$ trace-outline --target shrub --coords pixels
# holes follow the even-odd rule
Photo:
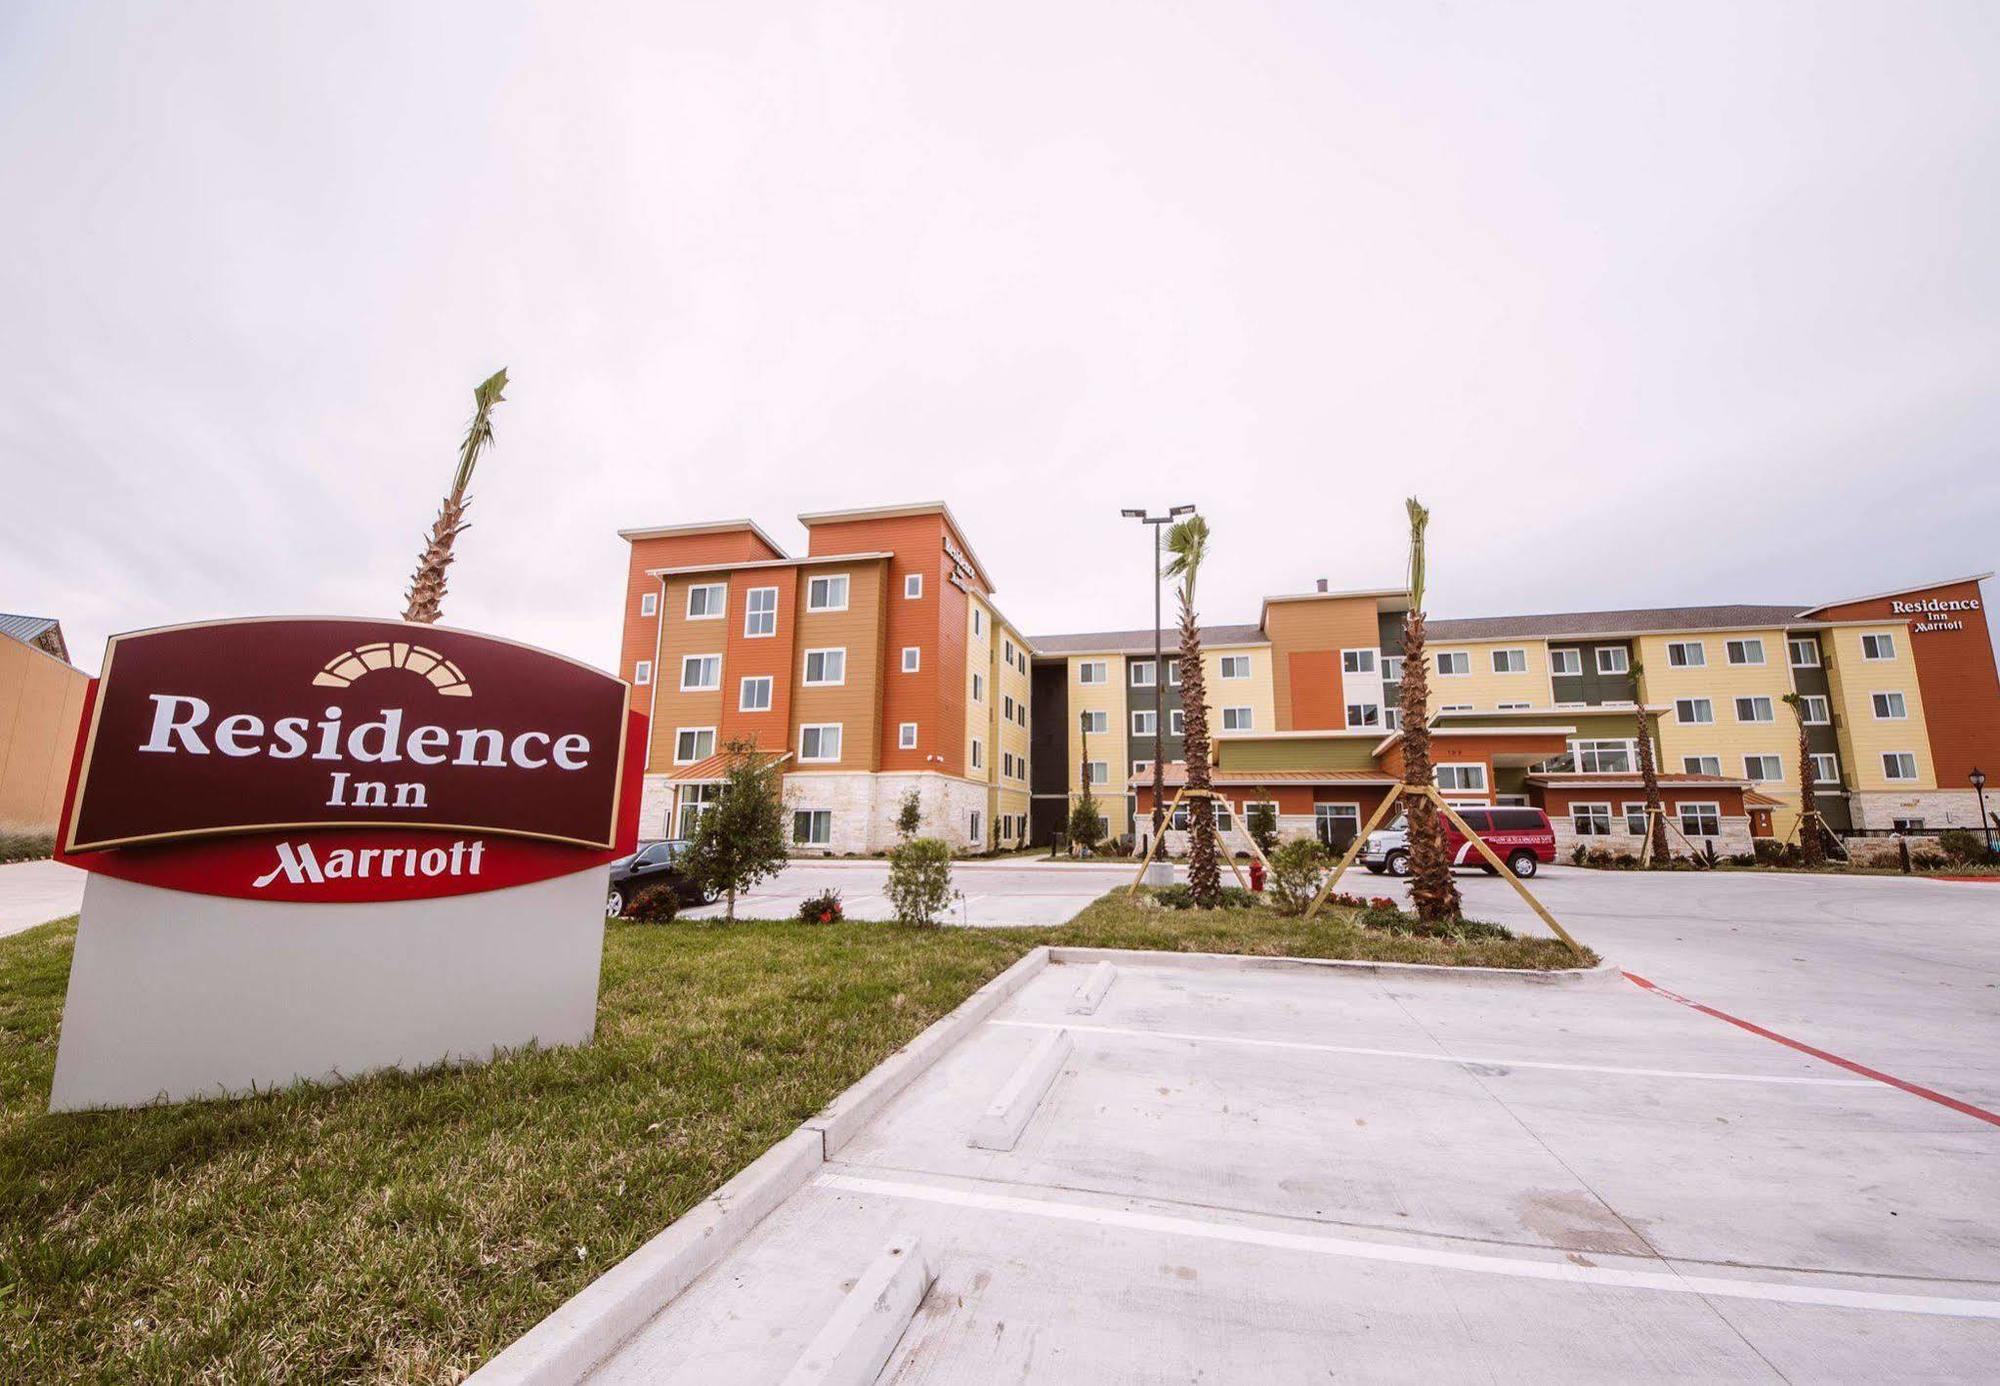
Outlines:
[[[1278,841],[1278,819],[1275,805],[1268,802],[1259,802],[1251,806],[1246,817],[1246,826],[1249,834],[1260,850],[1268,857],[1272,855]]]
[[[1067,831],[1071,843],[1087,854],[1104,838],[1106,823],[1093,797],[1086,791],[1078,798],[1071,811],[1067,824]]]
[[[53,856],[54,840],[53,834],[36,834],[32,833],[12,834],[0,834],[0,864],[45,859]]]
[[[1801,857],[1798,847],[1794,844],[1769,838],[1758,838],[1753,840],[1753,849],[1758,864],[1765,866],[1793,866],[1799,864]]]
[[[1484,939],[1508,940],[1514,937],[1511,931],[1500,925],[1484,921],[1455,918],[1427,925],[1386,897],[1374,897],[1362,911],[1355,921],[1364,927],[1382,930],[1396,936],[1419,936],[1466,941]]]
[[[844,910],[839,889],[830,889],[802,901],[798,913],[799,920],[809,923],[833,923],[844,921]]]
[[[653,886],[642,890],[626,905],[624,917],[631,921],[645,923],[670,923],[677,917],[680,904],[679,897],[671,887]]]
[[[1986,860],[1987,855],[1983,839],[1981,835],[1965,829],[1948,829],[1941,833],[1938,840],[1938,846],[1947,860],[1957,866]]]
[[[951,874],[952,851],[949,845],[938,838],[919,837],[900,844],[889,852],[890,869],[885,890],[897,918],[902,921],[926,926],[935,925],[954,897]]]
[[[896,820],[896,829],[902,840],[908,840],[916,836],[922,825],[920,790],[912,786],[905,794],[900,802]]]
[[[1570,855],[1572,864],[1582,866],[1586,864],[1587,850],[1585,844],[1579,843],[1572,847]]]
[[[1287,841],[1271,852],[1268,888],[1273,908],[1281,915],[1297,916],[1305,913],[1319,889],[1328,864],[1326,850],[1316,838],[1306,837]]]
[[[1183,883],[1156,888],[1150,893],[1161,907],[1178,910],[1188,910],[1196,907],[1190,885]],[[1258,907],[1258,896],[1238,886],[1225,886],[1220,888],[1218,907],[1229,909],[1253,909]]]

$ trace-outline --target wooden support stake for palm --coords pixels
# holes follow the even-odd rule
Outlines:
[[[1507,880],[1536,913],[1575,954],[1581,956],[1583,950],[1577,942],[1502,861],[1486,842],[1471,829],[1434,787],[1420,786],[1412,790],[1431,799],[1442,813],[1474,847],[1493,869]]]
[[[1399,784],[1393,786],[1375,812],[1354,839],[1308,908],[1304,917],[1309,921],[1314,918],[1345,872],[1352,864],[1369,835],[1380,825],[1389,809],[1410,787]]]
[[[1163,823],[1170,824],[1174,813],[1184,798],[1190,794],[1207,799],[1212,803],[1224,797],[1211,790],[1200,790],[1184,785],[1176,794],[1163,819]],[[1144,876],[1164,838],[1165,832],[1164,826],[1160,833],[1155,834],[1132,886],[1128,888],[1128,895],[1136,893],[1143,883]],[[1225,858],[1240,886],[1248,890],[1248,883],[1232,854],[1225,854]],[[1254,839],[1251,846],[1256,850]]]

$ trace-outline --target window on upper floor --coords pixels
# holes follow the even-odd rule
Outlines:
[[[833,574],[813,577],[808,582],[808,610],[816,612],[847,610],[849,598],[849,576],[844,574]]]
[[[1377,652],[1372,649],[1348,649],[1342,651],[1342,673],[1349,674],[1369,673],[1375,671],[1377,662]]]
[[[1827,725],[1830,721],[1830,711],[1828,698],[1823,695],[1802,695],[1801,706],[1804,722],[1811,725]]]
[[[1774,711],[1772,699],[1767,696],[1753,696],[1737,697],[1734,701],[1736,720],[1743,723],[1760,723],[1774,721]]]
[[[1550,649],[1551,668],[1553,674],[1560,676],[1578,676],[1582,674],[1582,654],[1580,649],[1572,647],[1556,647]]]
[[[775,629],[778,589],[774,587],[750,588],[746,593],[746,601],[744,635],[748,638],[761,638],[774,636]]]
[[[1669,666],[1674,667],[1703,667],[1706,663],[1704,643],[1698,641],[1672,641],[1666,645]]]
[[[1399,683],[1403,676],[1405,656],[1384,654],[1381,658],[1382,679],[1386,683]]]
[[[1874,717],[1878,720],[1904,720],[1907,716],[1907,709],[1904,695],[1900,692],[1875,692],[1871,696]]]
[[[1712,776],[1720,776],[1720,757],[1712,755],[1692,755],[1683,757],[1683,771],[1688,774]]]
[[[1758,783],[1773,783],[1783,781],[1782,758],[1774,753],[1743,756],[1745,778]]]
[[[1223,707],[1221,729],[1225,731],[1245,732],[1253,730],[1253,709],[1247,706]]]
[[[717,654],[684,656],[680,684],[682,691],[696,691],[720,689],[721,656]]]
[[[1078,683],[1086,685],[1101,684],[1107,682],[1108,666],[1106,661],[1096,660],[1094,661],[1079,661],[1076,665]]]
[[[1155,667],[1151,661],[1134,660],[1128,664],[1128,676],[1132,687],[1152,687],[1155,681]]]
[[[811,649],[804,653],[803,683],[808,686],[830,686],[844,684],[845,648]]]
[[[1789,662],[1794,668],[1818,667],[1821,663],[1819,642],[1814,637],[1794,637],[1787,640]]]
[[[1220,661],[1220,673],[1222,678],[1226,680],[1248,679],[1251,675],[1251,663],[1249,655],[1224,655]]]
[[[1707,698],[1676,699],[1675,705],[1677,722],[1684,725],[1711,724],[1714,720],[1712,701]]]
[[[1596,649],[1596,663],[1599,674],[1622,675],[1629,671],[1629,654],[1624,646],[1606,646]]]
[[[656,614],[658,607],[658,594],[655,590],[641,594],[640,613],[643,617],[651,617]]]
[[[1465,675],[1469,673],[1469,653],[1465,651],[1439,651],[1436,656],[1436,667],[1439,674],[1445,676]]]
[[[1875,634],[1864,634],[1861,638],[1862,651],[1864,659],[1874,661],[1894,659],[1896,652],[1894,636],[1888,633]]]
[[[1107,734],[1109,729],[1109,713],[1105,709],[1083,711],[1080,724],[1084,732],[1091,734]]]
[[[725,614],[727,587],[722,583],[692,585],[688,590],[687,619],[718,619]]]
[[[1761,665],[1765,663],[1763,640],[1756,638],[1727,639],[1725,646],[1728,663],[1732,665]]]
[[[1522,648],[1494,649],[1491,653],[1492,668],[1494,673],[1509,674],[1526,673],[1526,650]]]
[[[641,660],[636,662],[633,681],[635,685],[642,686],[649,685],[652,680],[652,662],[648,660]]]
[[[923,577],[921,573],[911,573],[906,575],[904,583],[904,594],[906,599],[917,599],[923,596]]]
[[[1381,727],[1381,708],[1378,703],[1347,703],[1346,708],[1347,726],[1351,729]]]
[[[1881,757],[1884,778],[1893,781],[1912,781],[1917,779],[1917,769],[1914,754],[1907,752],[1884,752]]]

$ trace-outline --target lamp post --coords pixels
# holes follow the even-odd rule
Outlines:
[[[1163,701],[1166,678],[1163,660],[1161,595],[1162,529],[1179,517],[1194,512],[1194,505],[1171,506],[1165,515],[1152,516],[1144,508],[1128,508],[1121,510],[1121,516],[1138,520],[1153,528],[1155,569],[1154,577],[1155,635],[1153,664],[1155,696],[1155,754],[1153,758],[1153,783],[1152,830],[1155,841],[1161,835],[1164,818],[1162,798],[1165,722]]]
[[[1988,816],[1985,805],[1983,792],[1987,781],[1987,775],[1980,769],[1976,767],[1971,770],[1969,778],[1978,798],[1979,812],[1984,834],[1985,850],[1988,858],[1993,857],[1992,819]]]

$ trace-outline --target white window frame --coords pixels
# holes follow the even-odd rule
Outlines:
[[[1683,773],[1705,775],[1719,778],[1721,774],[1720,759],[1718,755],[1683,755]]]
[[[1555,677],[1581,677],[1583,673],[1582,647],[1551,647],[1549,651],[1551,662],[1551,674]]]
[[[808,592],[807,611],[812,612],[837,612],[848,610],[851,588],[850,575],[844,573],[814,575],[808,578]],[[817,602],[814,597],[821,591],[822,583],[827,600]],[[830,598],[837,589],[839,597],[837,604]]]
[[[1346,725],[1349,729],[1368,728],[1379,728],[1382,724],[1382,708],[1379,703],[1369,702],[1347,703],[1345,709]]]
[[[1716,801],[1676,801],[1675,812],[1683,835],[1690,838],[1719,836],[1721,829],[1720,803]],[[1699,815],[1694,826],[1690,827],[1690,813]],[[1712,831],[1703,825],[1709,821],[1714,825]]]
[[[1102,685],[1108,682],[1108,660],[1083,660],[1076,663],[1078,685]]]
[[[1180,664],[1178,658],[1170,658],[1166,660],[1167,665],[1168,687],[1177,689],[1182,683]]]
[[[1636,741],[1630,738],[1572,738],[1567,742],[1569,751],[1578,773],[1597,774],[1632,774],[1637,766]],[[1622,768],[1605,768],[1601,761],[1607,755],[1622,755],[1624,763]],[[1595,759],[1601,762],[1593,766],[1586,766],[1587,759]]]
[[[1438,677],[1464,677],[1469,675],[1470,670],[1469,651],[1459,650],[1443,650],[1436,652],[1435,663]],[[1461,667],[1447,668],[1448,663],[1455,663]]]
[[[1128,685],[1137,688],[1149,688],[1154,686],[1156,675],[1155,668],[1151,660],[1133,660],[1128,663]]]
[[[1402,680],[1405,663],[1405,656],[1398,654],[1392,655],[1383,653],[1380,658],[1381,675],[1383,683],[1398,683]]]
[[[648,660],[640,660],[635,663],[633,683],[637,686],[645,686],[650,685],[652,678],[652,662]]]
[[[1488,792],[1487,768],[1483,762],[1444,762],[1434,766],[1436,786],[1441,793],[1456,794],[1484,794]],[[1445,771],[1454,772],[1448,777],[1456,783],[1447,785]]]
[[[719,620],[725,618],[727,611],[727,583],[705,583],[690,585],[687,594],[686,620]],[[696,597],[703,594],[720,594],[711,610],[705,609],[699,613],[695,611]],[[708,603],[704,601],[703,606],[707,607]]]
[[[1872,662],[1891,661],[1896,658],[1896,645],[1893,633],[1885,632],[1872,632],[1861,635],[1861,647],[1864,660]]]
[[[984,769],[983,756],[983,742],[978,738],[972,738],[969,743],[969,762],[971,769]]]
[[[1531,710],[1532,705],[1529,701],[1502,701],[1497,704],[1497,710],[1503,712]]]
[[[1647,831],[1646,806],[1644,800],[1628,800],[1621,803],[1622,815],[1627,836],[1644,837]]]
[[[1819,643],[1815,638],[1788,637],[1787,642],[1789,663],[1792,668],[1814,668],[1822,666]],[[1811,657],[1802,660],[1798,657],[1803,650]]]
[[[746,592],[745,620],[743,633],[745,638],[774,638],[776,633],[776,618],[779,588],[773,586],[749,588]],[[767,597],[769,601],[768,609],[760,609],[760,600]],[[768,624],[769,629],[757,629],[760,624]]]
[[[971,605],[970,610],[971,617],[970,626],[972,635],[976,637],[984,634],[984,616],[983,609],[977,605]]]
[[[807,687],[836,687],[845,685],[845,647],[819,647],[803,650],[801,666],[801,685]],[[825,677],[829,656],[837,656],[840,668],[839,676],[835,678]],[[814,678],[810,672],[813,656],[820,656],[821,668],[820,677]]]
[[[904,674],[919,672],[921,667],[921,646],[908,646],[901,649],[901,670]]]
[[[1713,705],[1710,697],[1675,699],[1676,722],[1680,725],[1709,725],[1714,723]]]
[[[1331,837],[1331,832],[1326,830],[1325,825],[1331,821],[1352,816],[1354,823],[1354,836],[1358,837],[1363,821],[1358,802],[1328,802],[1314,803],[1314,834],[1323,841]],[[1247,823],[1247,812],[1250,806],[1246,802],[1245,809]]]
[[[1826,695],[1814,694],[1801,694],[1803,720],[1806,725],[1829,725],[1831,720],[1829,699]]]
[[[1829,752],[1812,752],[1811,757],[1814,764],[1815,780],[1821,784],[1836,784],[1840,782],[1839,762],[1837,753]]]
[[[793,812],[793,827],[791,841],[794,846],[831,846],[831,823],[832,811],[827,809],[795,808]],[[806,820],[807,831],[805,836],[799,836],[799,823],[801,819]],[[820,834],[823,826],[825,835]]]
[[[917,748],[918,738],[918,722],[904,722],[899,724],[899,737],[898,748],[902,750],[913,750]]]
[[[649,618],[657,615],[658,605],[658,591],[648,591],[641,594],[640,609],[640,616]]]
[[[717,728],[713,726],[696,726],[692,727],[676,727],[676,733],[674,763],[678,765],[694,764],[714,754]],[[681,749],[683,738],[692,738],[693,754],[684,756]],[[701,749],[701,737],[705,734],[708,739],[706,751]]]
[[[1767,695],[1743,695],[1735,697],[1732,701],[1736,722],[1743,724],[1767,724],[1775,721],[1774,699]],[[1753,714],[1747,717],[1743,714],[1746,703]],[[1763,716],[1753,715],[1760,711],[1764,712]]]
[[[1898,690],[1871,691],[1870,702],[1875,721],[1902,721],[1908,718],[1907,697]],[[1885,708],[1895,709],[1885,712]]]
[[[1002,705],[1002,719],[1011,723],[1015,717],[1016,702],[1011,694],[1003,694]]]
[[[1087,776],[1086,783],[1092,787],[1109,785],[1109,761],[1094,760],[1085,763],[1084,768]]]
[[[1919,777],[1919,769],[1917,759],[1913,752],[1901,751],[1889,751],[1880,753],[1884,781],[1903,783],[1916,781]],[[1901,772],[1901,761],[1909,761],[1909,774],[1891,772]]]
[[[1378,656],[1377,650],[1373,648],[1355,648],[1341,650],[1342,674],[1364,674],[1376,672]]]
[[[985,703],[985,676],[980,672],[974,670],[971,674],[970,694],[972,701],[978,703]]]
[[[1706,667],[1704,642],[1697,640],[1689,641],[1667,641],[1666,649],[1668,666],[1678,668]]]
[[[1149,737],[1154,735],[1157,723],[1156,712],[1151,709],[1133,709],[1130,714],[1132,735],[1138,737]]]
[[[1629,673],[1630,665],[1629,652],[1623,645],[1597,647],[1595,661],[1598,673],[1602,675],[1624,675]],[[1611,657],[1607,663],[1607,656]]]
[[[1525,647],[1507,647],[1491,650],[1490,655],[1494,673],[1507,675],[1528,673]],[[1519,662],[1519,667],[1513,667],[1517,658]]]
[[[774,703],[775,684],[774,675],[761,675],[743,676],[739,682],[739,712],[767,712],[773,709]],[[762,685],[763,699],[761,706],[753,706],[749,698],[751,687]]]
[[[1573,835],[1580,837],[1611,836],[1612,804],[1608,801],[1572,801],[1569,810]],[[1584,826],[1587,817],[1589,826]]]
[[[1222,707],[1219,729],[1226,732],[1247,732],[1254,731],[1254,709],[1250,706]],[[1231,725],[1233,713],[1235,725]]]
[[[1784,765],[1782,756],[1769,753],[1748,753],[1743,756],[1744,778],[1756,784],[1772,784],[1784,782]],[[1752,762],[1767,762],[1775,765],[1777,773],[1771,776],[1760,776],[1753,771]]]
[[[680,683],[680,691],[719,691],[721,687],[722,656],[718,653],[683,655]],[[699,666],[710,660],[714,660],[714,682],[688,683],[689,664],[693,663]]]
[[[1087,729],[1089,735],[1109,735],[1109,711],[1104,709],[1083,709],[1083,715],[1091,719]]]
[[[1741,637],[1725,640],[1726,661],[1730,666],[1749,667],[1761,666],[1767,663],[1763,640],[1758,637]]]
[[[1184,733],[1184,727],[1185,713],[1183,708],[1176,707],[1168,710],[1168,736],[1173,737],[1182,737]]]
[[[923,575],[919,573],[910,573],[905,575],[904,588],[904,598],[908,600],[921,598],[923,594]]]
[[[697,829],[700,816],[713,807],[720,794],[721,784],[706,782],[681,786],[678,795],[678,836],[684,839],[693,837]]]
[[[977,809],[971,809],[968,816],[969,841],[976,844],[982,843],[983,815],[982,811]]]
[[[844,748],[844,723],[822,723],[818,724],[802,724],[799,729],[798,760],[800,764],[825,764],[839,762]],[[807,733],[818,733],[821,754],[808,755],[806,751]],[[826,735],[830,731],[833,735],[833,755],[825,755]]]
[[[1252,676],[1250,656],[1243,654],[1221,655],[1219,666],[1220,678],[1226,680],[1246,680]]]

